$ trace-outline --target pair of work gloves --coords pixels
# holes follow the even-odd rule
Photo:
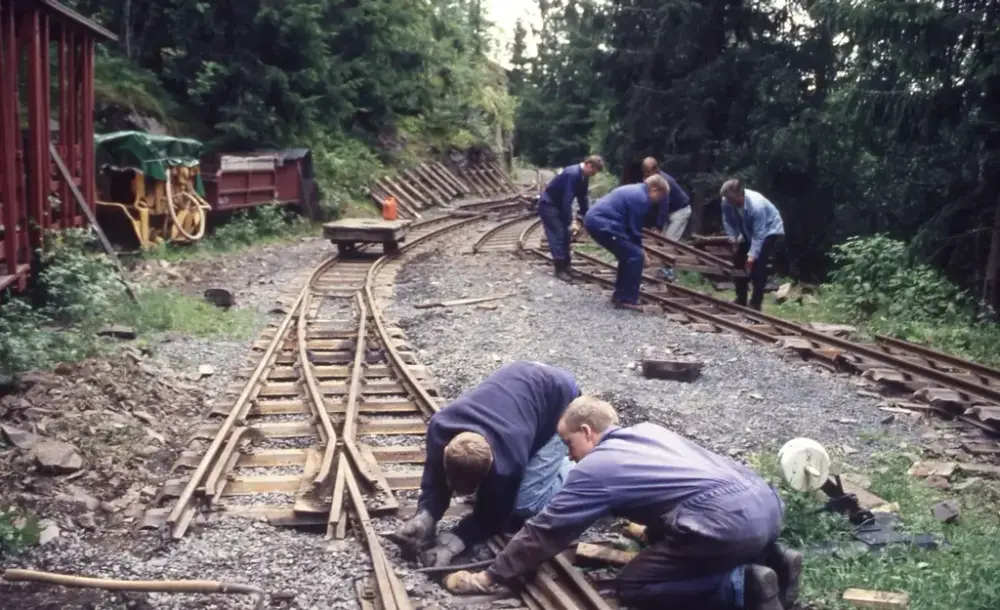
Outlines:
[[[401,549],[405,555],[413,556],[419,554],[419,560],[422,565],[430,567],[443,567],[449,565],[454,558],[465,550],[465,544],[458,536],[451,532],[443,532],[437,535],[434,544],[430,543],[436,528],[436,522],[427,511],[419,511],[414,517],[405,523],[389,536]],[[485,572],[458,571],[448,576],[443,583],[451,593],[462,594],[485,593],[491,588],[492,581]],[[419,552],[426,546],[432,546],[427,551]]]
[[[453,558],[465,550],[465,544],[458,536],[450,532],[443,532],[437,535],[435,544],[431,544],[436,528],[436,522],[429,512],[421,510],[412,518],[400,526],[389,538],[398,545],[405,555],[412,557],[418,556],[420,563],[425,566],[441,567],[450,564]]]

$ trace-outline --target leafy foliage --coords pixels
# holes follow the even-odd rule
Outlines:
[[[36,517],[23,514],[19,511],[11,508],[0,509],[0,560],[38,542],[41,531]]]
[[[832,255],[839,266],[832,275],[835,302],[845,314],[845,319],[865,321],[876,331],[932,344],[986,362],[995,362],[997,358],[996,345],[1000,344],[1000,329],[992,322],[989,310],[978,310],[974,300],[931,267],[914,261],[905,244],[881,234],[866,238],[853,238],[835,248]]]
[[[96,90],[103,105],[117,105],[157,117],[172,117],[214,149],[230,152],[290,146],[311,146],[315,155],[317,176],[329,199],[327,210],[335,214],[364,197],[363,187],[385,163],[494,143],[497,129],[512,131],[515,102],[508,93],[505,73],[486,58],[490,40],[477,4],[462,0],[320,0],[221,2],[198,0],[73,0],[69,4],[119,34],[118,46],[108,44],[98,61]]]
[[[253,314],[245,311],[223,311],[198,298],[163,289],[141,291],[139,306],[130,300],[114,269],[104,254],[93,251],[96,239],[90,230],[72,229],[59,234],[50,234],[40,258],[44,264],[36,288],[36,304],[27,298],[7,295],[0,309],[0,383],[8,383],[17,373],[38,368],[50,368],[60,362],[77,361],[99,354],[106,344],[95,334],[100,328],[111,322],[133,326],[139,333],[172,330],[203,336],[230,336],[244,338],[255,320]],[[279,230],[285,221],[280,212],[264,208],[252,225],[257,235]]]
[[[784,216],[792,275],[813,281],[824,277],[834,262],[826,253],[849,236],[883,234],[906,243],[913,254],[996,307],[1000,306],[1000,75],[995,68],[1000,51],[1000,3],[996,0],[974,2],[803,0],[787,3],[705,0],[618,0],[596,3],[579,0],[543,0],[538,55],[526,58],[526,43],[516,36],[511,56],[511,91],[521,98],[517,128],[517,154],[538,163],[559,166],[574,161],[587,146],[602,151],[614,170],[631,181],[643,156],[652,155],[693,195],[692,230],[701,234],[720,229],[717,188],[725,177],[737,174],[776,203]]]

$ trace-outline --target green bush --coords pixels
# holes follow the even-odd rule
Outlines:
[[[44,267],[37,278],[38,306],[34,308],[26,296],[12,297],[8,294],[0,308],[0,383],[8,383],[19,373],[28,370],[50,368],[60,362],[78,361],[99,354],[106,344],[95,333],[110,322],[132,325],[139,332],[175,330],[198,336],[221,336],[245,338],[253,323],[253,312],[241,310],[222,311],[199,298],[164,289],[139,291],[141,306],[131,301],[113,265],[105,255],[94,248],[95,236],[88,230],[75,229],[47,236],[44,251],[39,254]],[[301,221],[287,221],[281,208],[269,206],[253,213],[251,219],[236,223],[233,231],[243,235],[250,233],[253,238],[273,236],[276,232],[287,231]]]
[[[39,254],[42,267],[39,277],[39,288],[43,295],[47,314],[55,321],[63,323],[73,323],[106,317],[110,310],[111,303],[123,296],[125,290],[116,273],[115,267],[107,256],[93,254],[97,239],[91,230],[73,228],[58,233],[54,232],[47,235],[44,250]]]
[[[351,206],[367,200],[367,185],[386,171],[385,166],[368,146],[362,141],[353,138],[325,135],[317,136],[311,144],[316,175],[323,194],[322,208],[328,217],[335,218],[341,215]]]
[[[40,531],[37,519],[28,515],[23,515],[11,508],[0,509],[0,559],[19,551],[38,542]]]
[[[1000,362],[1000,328],[992,319],[992,312],[976,303],[968,294],[954,285],[935,269],[913,260],[906,245],[883,235],[852,238],[834,248],[832,256],[838,267],[831,277],[830,293],[836,305],[851,319],[861,321],[875,332],[930,344],[944,350],[981,361],[995,363]]]

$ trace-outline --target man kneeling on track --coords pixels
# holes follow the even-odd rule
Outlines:
[[[689,608],[701,610],[783,610],[795,602],[802,565],[802,554],[781,549],[776,542],[781,528],[784,508],[777,494],[762,478],[733,460],[715,454],[651,422],[623,429],[617,425],[617,414],[609,404],[587,395],[572,402],[559,422],[558,431],[576,465],[563,486],[542,511],[530,519],[484,572],[461,571],[450,575],[444,585],[455,594],[485,593],[494,583],[507,583],[532,571],[561,552],[599,518],[612,515],[645,525],[649,545],[624,567],[617,579],[619,602],[638,609]]]
[[[584,226],[593,240],[614,254],[618,261],[617,275],[612,300],[617,308],[642,310],[638,302],[644,264],[649,264],[649,259],[642,249],[642,229],[652,206],[664,204],[671,190],[666,180],[658,174],[652,174],[640,184],[630,184],[616,188],[595,203],[585,217]]]
[[[412,555],[431,545],[437,524],[449,506],[452,494],[465,495],[477,494],[473,513],[461,520],[453,531],[438,534],[434,547],[420,555],[421,564],[432,566],[446,566],[467,547],[501,531],[512,517],[523,520],[537,513],[559,489],[573,465],[556,431],[560,416],[580,392],[572,374],[566,370],[532,361],[520,361],[503,366],[484,381],[432,416],[426,433],[426,457],[416,515],[389,537],[405,552]]]

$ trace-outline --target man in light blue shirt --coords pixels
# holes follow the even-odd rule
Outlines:
[[[726,181],[720,189],[723,225],[734,247],[733,265],[738,269],[745,269],[747,277],[734,277],[737,304],[747,306],[748,284],[752,283],[754,289],[748,306],[760,311],[767,282],[768,265],[784,233],[783,220],[777,208],[761,193],[745,188],[740,180],[734,178]]]

